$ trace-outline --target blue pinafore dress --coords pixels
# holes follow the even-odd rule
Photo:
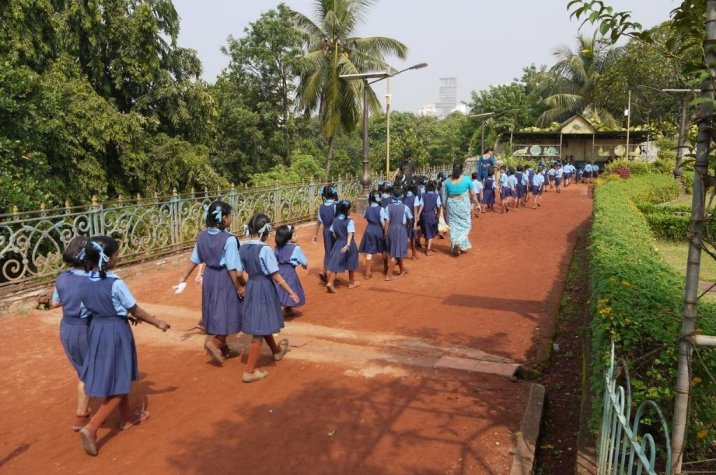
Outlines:
[[[328,260],[335,241],[333,234],[330,230],[332,224],[335,217],[336,211],[335,204],[324,204],[320,204],[319,213],[323,227],[322,235],[323,233],[324,255],[324,268],[327,268]]]
[[[368,224],[367,225],[359,246],[359,252],[367,254],[376,254],[386,252],[386,246],[381,218],[381,206],[370,206],[364,211],[364,216]]]
[[[405,204],[414,216],[414,212],[416,197],[415,195],[409,195],[411,196],[406,195],[402,199],[403,204]],[[413,240],[416,236],[414,218],[407,219],[406,225],[408,238]]]
[[[495,201],[494,178],[489,177],[485,179],[485,184],[483,192],[482,200],[482,204],[490,205],[494,205]]]
[[[296,308],[305,305],[305,293],[295,269],[296,265],[291,260],[296,244],[292,243],[288,243],[282,247],[274,249],[274,254],[278,263],[279,273],[299,297],[299,303],[295,303],[289,297],[288,293],[280,286],[274,282],[274,285],[279,296],[280,304],[283,306]]]
[[[119,315],[113,304],[112,286],[118,277],[108,276],[102,279],[94,280],[87,278],[82,285],[82,301],[92,318],[89,329],[88,350],[81,372],[81,379],[85,384],[85,393],[91,397],[106,397],[129,394],[132,382],[138,379],[137,353],[132,331],[126,315]]]
[[[246,334],[259,336],[277,333],[284,327],[284,316],[278,294],[271,276],[265,273],[262,268],[260,254],[263,247],[267,248],[270,252],[265,255],[274,257],[267,245],[250,242],[238,249],[243,268],[249,275],[244,298],[243,307],[242,332]]]
[[[336,237],[336,240],[330,255],[327,268],[331,272],[355,271],[358,267],[358,249],[355,243],[355,235],[352,240],[348,250],[344,253],[340,251],[347,244],[348,232],[348,223],[353,220],[349,218],[341,219],[336,218],[333,222],[333,231]]]
[[[421,229],[426,239],[432,239],[438,234],[438,208],[437,204],[439,196],[436,192],[430,192],[423,194],[424,210],[420,217]]]
[[[82,314],[81,288],[84,281],[88,279],[87,275],[78,275],[69,270],[60,274],[56,283],[56,289],[62,304],[62,319],[60,325],[60,338],[67,358],[79,376],[88,350],[88,337],[91,318],[81,318]]]
[[[406,226],[403,222],[404,214],[406,206],[401,202],[394,202],[386,207],[388,215],[389,223],[387,235],[387,245],[390,258],[404,258],[407,254],[407,242],[408,236]]]
[[[221,264],[224,248],[228,239],[237,239],[231,233],[225,232],[214,234],[205,231],[200,234],[196,244],[197,251],[199,258],[206,266],[204,273],[202,288],[202,321],[207,333],[214,335],[228,335],[238,333],[241,328],[242,305],[226,265]]]

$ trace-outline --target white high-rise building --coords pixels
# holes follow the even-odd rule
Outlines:
[[[438,113],[438,118],[442,119],[448,116],[455,108],[457,104],[457,78],[451,77],[446,78],[440,78],[440,84],[439,95],[440,101],[434,105]]]
[[[438,116],[438,112],[434,104],[429,104],[427,105],[422,107],[417,113],[418,116],[423,117],[427,116],[430,117],[436,117]]]

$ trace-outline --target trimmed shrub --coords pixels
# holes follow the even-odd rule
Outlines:
[[[593,227],[591,233],[590,261],[592,277],[590,302],[593,355],[591,378],[592,390],[598,395],[603,394],[605,365],[608,361],[611,339],[615,343],[618,353],[626,357],[630,367],[633,401],[653,400],[660,405],[669,423],[672,417],[677,366],[678,346],[684,285],[683,279],[654,252],[654,239],[646,219],[635,204],[650,205],[674,199],[680,191],[671,176],[654,174],[602,183],[595,190]],[[698,350],[701,358],[693,357],[693,388],[689,429],[689,448],[699,451],[705,450],[716,437],[716,385],[707,374],[716,374],[716,351],[702,348]],[[697,327],[706,334],[716,335],[716,305],[700,301],[698,309]],[[601,412],[601,398],[597,396],[593,408],[593,422],[598,423]]]

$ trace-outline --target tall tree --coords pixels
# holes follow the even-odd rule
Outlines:
[[[541,84],[541,93],[544,97],[544,102],[549,108],[539,117],[539,125],[544,126],[556,121],[564,120],[575,114],[581,114],[595,125],[607,128],[617,127],[619,123],[610,112],[597,102],[596,87],[599,77],[611,60],[619,53],[619,49],[609,46],[595,35],[590,37],[579,35],[577,39],[577,46],[574,51],[565,45],[558,47],[553,54],[557,61],[550,69]]]
[[[314,0],[316,22],[298,12],[293,13],[293,21],[306,34],[306,52],[301,61],[301,79],[298,92],[302,107],[306,115],[317,110],[322,123],[322,133],[329,143],[326,160],[326,173],[330,176],[334,137],[340,128],[348,132],[354,130],[361,116],[364,82],[341,79],[341,75],[362,73],[374,70],[394,71],[385,61],[385,55],[394,55],[402,59],[406,57],[407,47],[397,40],[385,37],[371,37],[363,38],[353,36],[357,27],[365,17],[374,0]],[[380,105],[373,91],[368,90],[371,110],[378,110]]]

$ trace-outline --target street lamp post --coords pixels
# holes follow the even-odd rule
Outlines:
[[[485,120],[483,119],[481,122],[481,147],[479,151],[480,155],[484,153],[484,136]],[[485,113],[481,113],[469,115],[470,118],[486,118],[492,116],[496,114],[495,112],[487,112]]]
[[[374,72],[340,75],[339,78],[346,80],[361,80],[363,83],[363,131],[362,135],[363,145],[363,174],[360,181],[362,188],[362,196],[358,198],[356,207],[358,212],[362,212],[367,206],[371,183],[371,178],[369,164],[369,142],[368,138],[369,118],[369,86],[384,79],[392,77],[409,70],[425,68],[428,63],[420,63],[394,73],[380,72]]]
[[[637,87],[644,89],[650,89],[654,91],[671,94],[682,94],[682,104],[681,117],[678,134],[676,160],[675,167],[673,172],[674,178],[681,185],[682,174],[683,158],[686,148],[688,148],[686,144],[686,126],[688,106],[688,94],[696,92],[694,89],[667,88],[660,89],[646,85],[638,85]]]

